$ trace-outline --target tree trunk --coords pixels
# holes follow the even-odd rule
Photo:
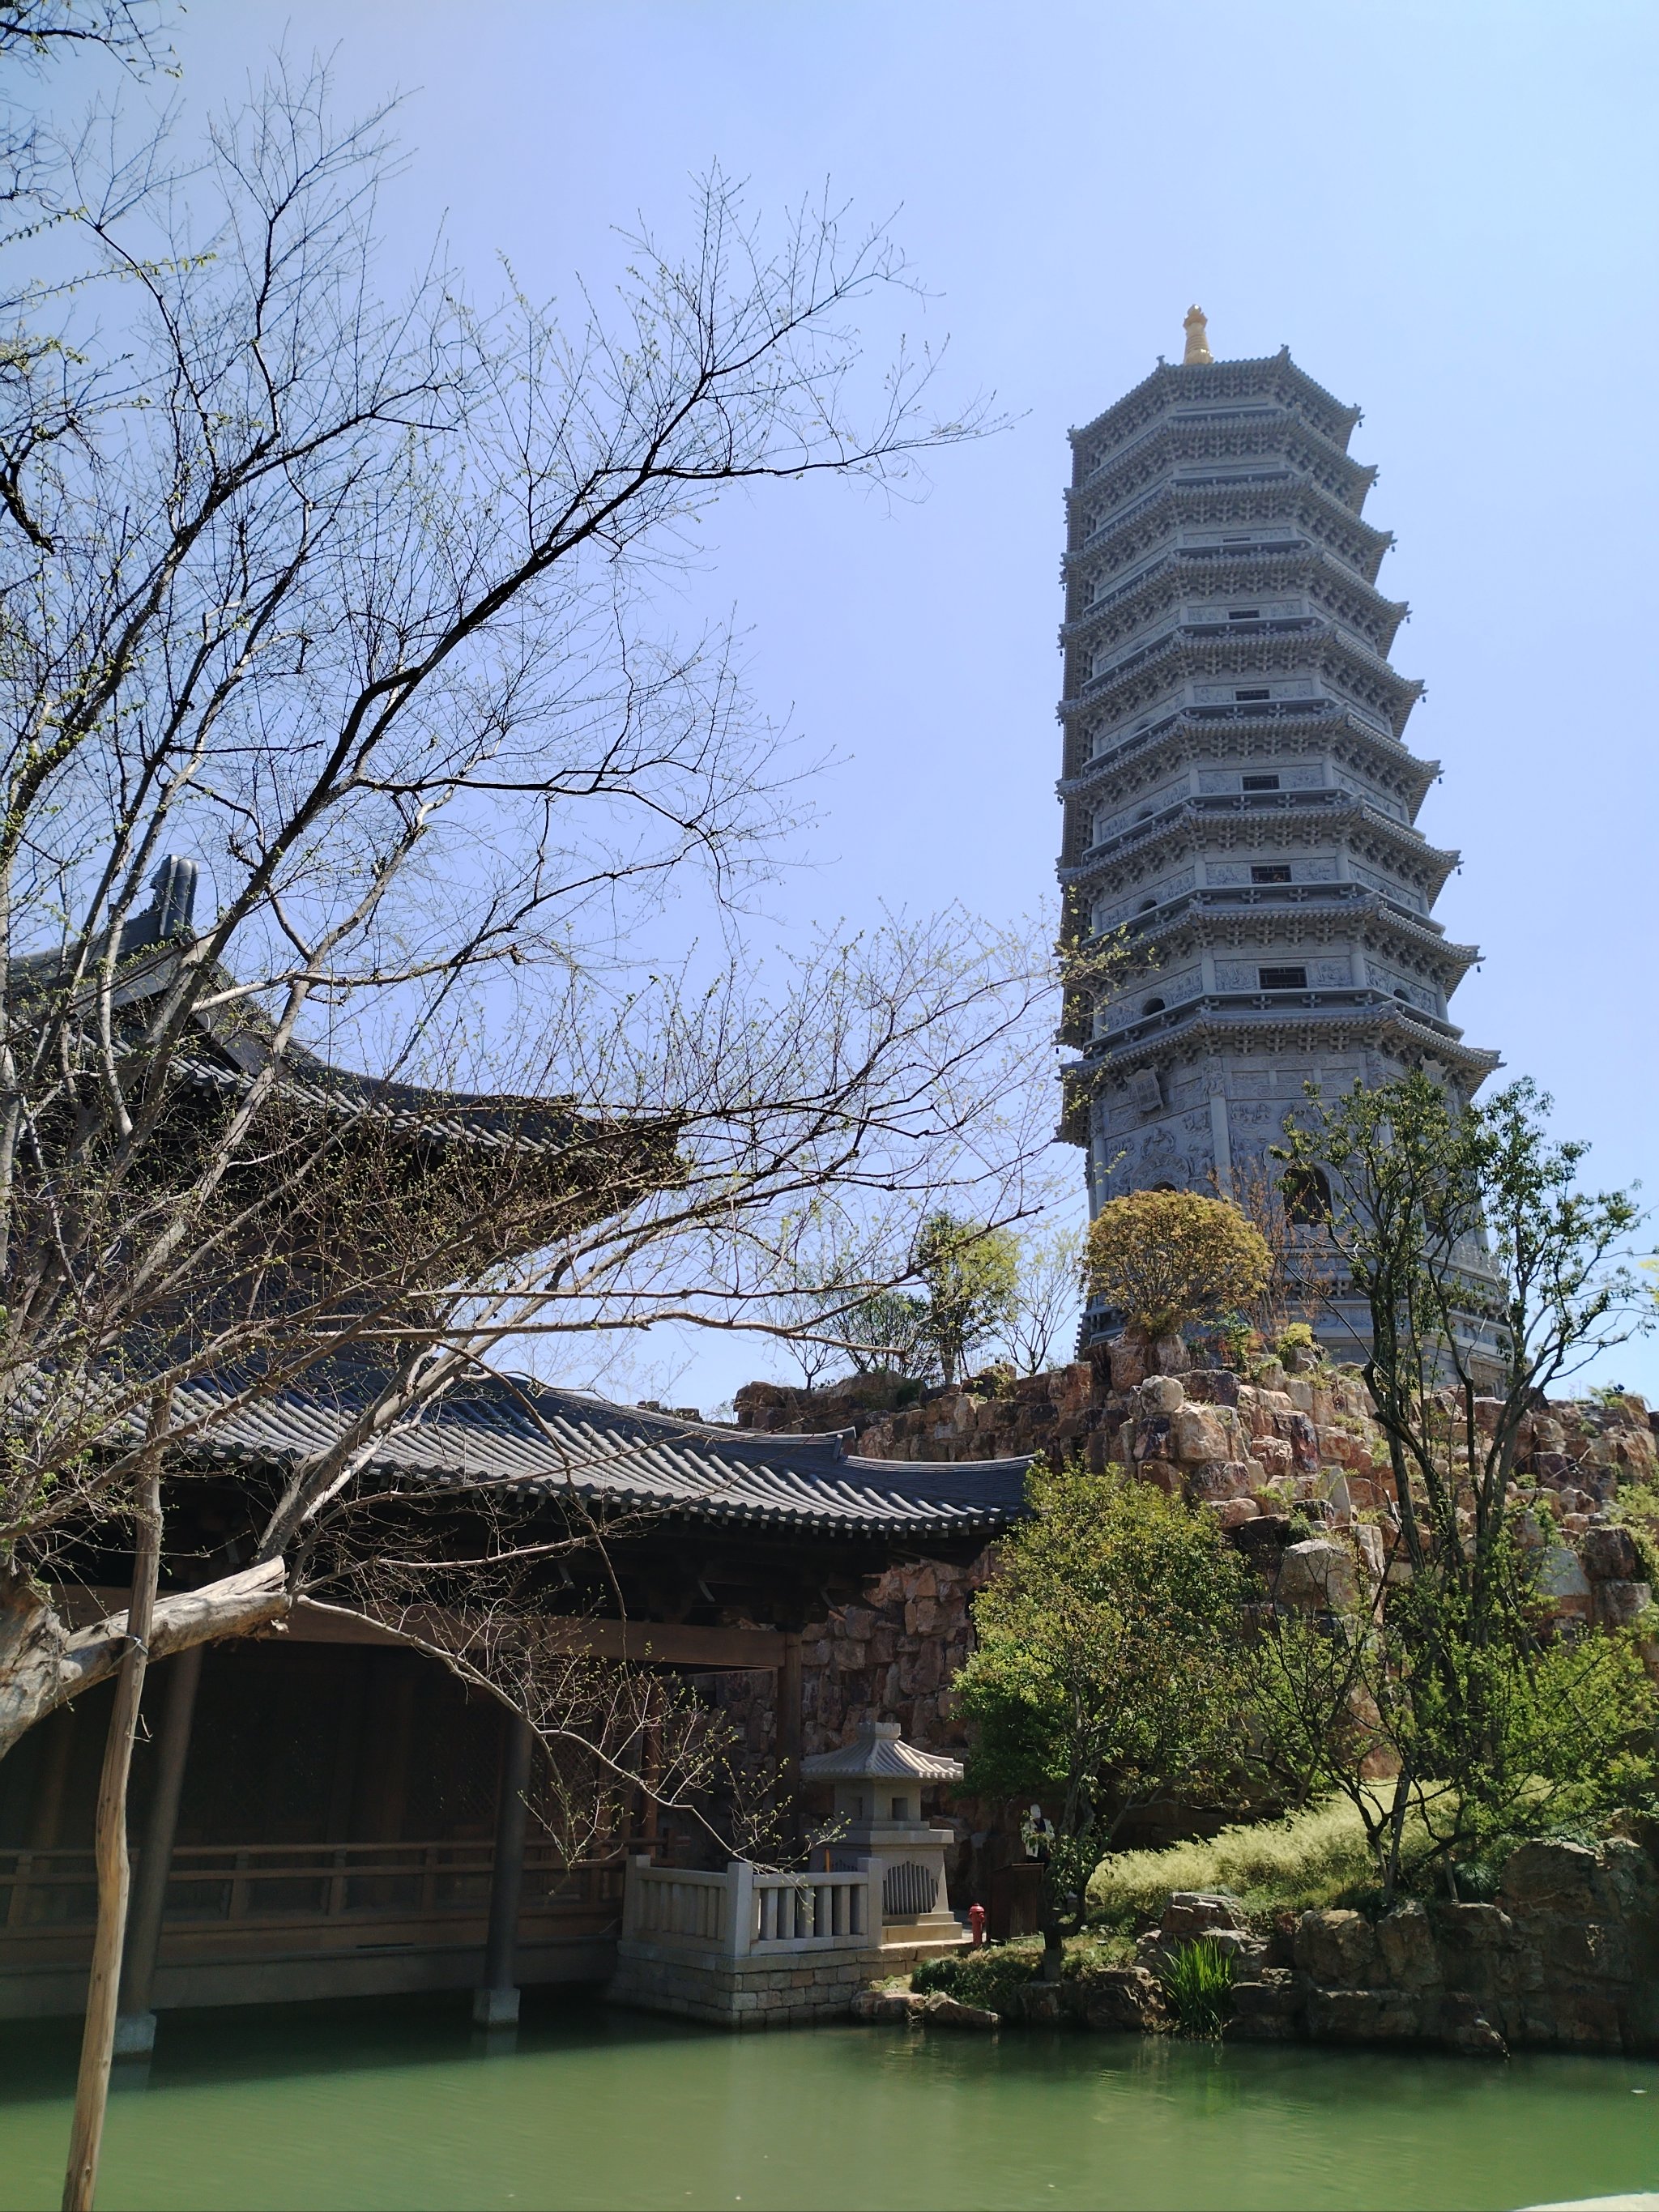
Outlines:
[[[95,1834],[97,1918],[68,2163],[62,2200],[63,2212],[92,2212],[108,2091],[129,1891],[126,1799],[133,1741],[142,1693],[159,1566],[161,1527],[159,1455],[152,1453],[145,1461],[139,1480],[133,1578],[127,1626],[127,1649],[118,1674],[99,1788]]]
[[[1384,1873],[1383,1897],[1385,1906],[1392,1907],[1398,1882],[1404,1827],[1409,1807],[1413,1773],[1411,1761],[1403,1762],[1395,1783],[1395,1796],[1390,1809],[1388,1851]]]
[[[1044,1946],[1041,1978],[1045,1983],[1058,1984],[1062,1977],[1064,1960],[1064,1932],[1057,1918],[1046,1915],[1042,1932]]]

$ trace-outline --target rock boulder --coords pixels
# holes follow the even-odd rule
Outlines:
[[[1303,1912],[1297,1924],[1293,1942],[1294,1964],[1316,1984],[1355,1988],[1364,1987],[1374,1977],[1378,1960],[1377,1937],[1371,1923],[1362,1913],[1346,1908]]]
[[[1277,1603],[1333,1612],[1350,1610],[1358,1603],[1358,1584],[1354,1559],[1346,1546],[1331,1538],[1312,1538],[1286,1547],[1280,1559],[1273,1594]]]

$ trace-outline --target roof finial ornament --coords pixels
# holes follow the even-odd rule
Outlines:
[[[1206,339],[1206,318],[1202,308],[1195,304],[1190,307],[1184,319],[1186,340],[1183,365],[1212,365],[1212,357]]]

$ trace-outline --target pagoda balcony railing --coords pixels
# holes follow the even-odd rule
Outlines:
[[[1398,840],[1432,851],[1421,832],[1393,818],[1361,795],[1339,787],[1327,786],[1307,791],[1215,794],[1188,793],[1128,829],[1086,848],[1078,864],[1060,871],[1061,882],[1071,881],[1110,860],[1120,860],[1168,833],[1184,816],[1201,822],[1234,816],[1352,813]]]
[[[1312,539],[1302,536],[1238,545],[1168,546],[1106,592],[1100,592],[1061,626],[1061,638],[1067,641],[1094,624],[1108,609],[1140,591],[1182,562],[1222,559],[1266,562],[1285,561],[1303,564],[1310,555],[1316,565],[1334,567],[1346,585],[1372,592],[1383,605],[1382,595],[1344,564],[1334,561]]]
[[[1331,463],[1351,471],[1366,493],[1375,482],[1375,471],[1354,460],[1346,449],[1303,416],[1285,410],[1276,404],[1161,411],[1132,435],[1105,448],[1095,466],[1067,490],[1073,498],[1100,482],[1102,478],[1146,445],[1172,432],[1218,423],[1280,429],[1322,448]]]
[[[1258,471],[1198,477],[1165,474],[1146,489],[1105,513],[1064,556],[1070,562],[1094,556],[1111,537],[1163,501],[1177,498],[1184,493],[1203,495],[1231,491],[1258,492],[1264,484],[1283,485],[1292,495],[1304,495],[1317,501],[1334,521],[1340,521],[1359,545],[1385,549],[1393,543],[1391,533],[1365,522],[1362,513],[1306,471],[1287,466],[1276,471]]]
[[[1401,604],[1390,601],[1357,571],[1310,539],[1299,538],[1258,546],[1185,546],[1176,549],[1176,562],[1207,562],[1224,556],[1233,561],[1253,556],[1261,567],[1278,558],[1291,573],[1284,583],[1248,586],[1231,582],[1229,591],[1258,590],[1263,597],[1301,580],[1316,593],[1321,589],[1316,572],[1327,570],[1346,592],[1365,593],[1394,616],[1393,629],[1396,629],[1404,612]],[[1401,681],[1390,660],[1386,642],[1328,611],[1328,615],[1352,653]],[[1227,580],[1194,579],[1196,587],[1212,593]],[[1080,617],[1071,628],[1080,628],[1084,617]]]
[[[1463,1034],[1458,1025],[1372,987],[1351,986],[1326,988],[1208,993],[1145,1016],[1091,1040],[1088,1057],[1097,1061],[1191,1025],[1206,1016],[1264,1026],[1291,1018],[1322,1021],[1350,1018],[1357,1012],[1387,1015],[1431,1034],[1437,1042],[1456,1045]]]
[[[1173,567],[1179,553],[1173,548],[1164,550],[1138,570],[1113,586],[1109,591],[1097,595],[1071,622],[1062,625],[1062,638],[1080,631],[1097,619],[1107,609],[1148,585]]]
[[[1309,699],[1196,708],[1184,702],[1159,714],[1157,720],[1133,732],[1095,753],[1074,776],[1060,778],[1055,787],[1062,800],[1085,791],[1106,774],[1115,772],[1154,746],[1186,719],[1209,726],[1222,719],[1237,726],[1258,724],[1267,732],[1289,718],[1304,723],[1322,719],[1346,722],[1398,763],[1413,770],[1423,790],[1431,782],[1439,764],[1417,757],[1390,730],[1339,698],[1326,696]],[[1079,699],[1061,702],[1060,714],[1070,719],[1085,708]],[[1235,732],[1242,738],[1250,732],[1240,726]]]
[[[1216,490],[1256,489],[1266,484],[1289,484],[1318,492],[1345,514],[1358,521],[1359,514],[1310,476],[1285,461],[1276,466],[1231,469],[1213,468],[1204,473],[1179,474],[1171,469],[1145,491],[1128,495],[1122,501],[1103,512],[1075,549],[1085,553],[1168,494],[1183,491],[1212,492]]]
[[[1123,678],[1154,657],[1188,639],[1206,645],[1224,637],[1303,634],[1316,630],[1336,635],[1335,626],[1319,617],[1300,616],[1255,620],[1247,623],[1194,623],[1176,618],[1158,634],[1087,678],[1075,697],[1085,700]]]
[[[1322,645],[1334,646],[1352,660],[1389,678],[1400,702],[1402,723],[1420,696],[1422,689],[1368,652],[1352,647],[1338,625],[1322,617],[1306,617],[1250,625],[1206,636],[1190,624],[1177,624],[1164,631],[1128,658],[1085,680],[1081,690],[1061,699],[1057,712],[1066,720],[1162,659],[1180,663],[1190,653],[1207,653],[1225,638],[1262,636],[1270,630]],[[1245,719],[1254,711],[1277,708],[1308,713],[1315,701],[1334,704],[1375,732],[1403,747],[1403,742],[1382,708],[1361,700],[1327,670],[1322,678],[1328,688],[1322,692],[1290,699],[1260,701],[1182,702],[1182,710],[1201,723]],[[1206,668],[1200,661],[1184,681],[1200,676],[1212,682],[1217,674],[1235,686],[1268,684],[1299,675],[1297,670],[1230,670],[1221,662]]]
[[[1161,932],[1189,911],[1203,914],[1238,909],[1293,908],[1334,910],[1340,907],[1373,904],[1388,908],[1391,914],[1409,924],[1413,933],[1443,942],[1444,927],[1398,897],[1366,883],[1342,878],[1321,882],[1272,885],[1212,886],[1185,891],[1152,908],[1104,926],[1092,934],[1107,939],[1122,930],[1137,938]],[[1475,948],[1445,945],[1448,954],[1476,957]]]
[[[1327,695],[1275,701],[1200,706],[1186,701],[1166,711],[1157,727],[1132,733],[1136,746],[1184,718],[1210,723],[1224,720],[1240,724],[1258,723],[1268,726],[1289,719],[1304,720],[1353,712],[1347,701]],[[1117,766],[1130,754],[1131,739],[1127,738],[1095,757],[1088,765],[1091,771],[1106,765]],[[1061,700],[1058,712],[1063,720],[1084,711],[1088,703],[1079,696]],[[1379,730],[1401,754],[1408,750],[1380,725],[1368,722],[1366,731]]]

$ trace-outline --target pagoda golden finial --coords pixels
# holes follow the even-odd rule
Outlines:
[[[1206,339],[1206,318],[1202,309],[1195,304],[1190,307],[1184,319],[1186,339],[1183,365],[1212,365],[1212,358]]]

